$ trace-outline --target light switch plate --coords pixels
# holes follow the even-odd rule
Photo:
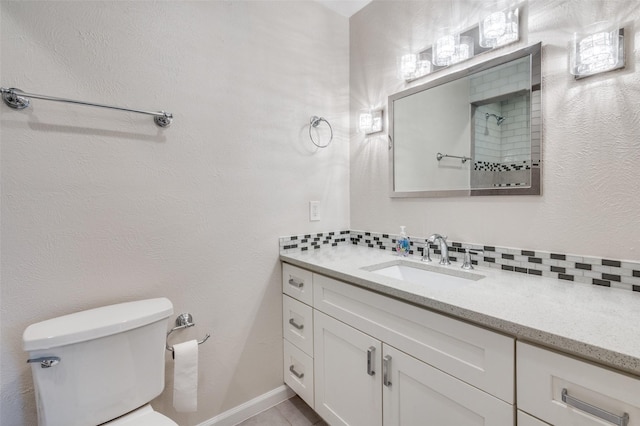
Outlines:
[[[312,221],[320,221],[320,202],[318,201],[310,201],[309,204],[309,220]]]

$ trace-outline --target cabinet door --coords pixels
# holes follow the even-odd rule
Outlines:
[[[383,409],[385,426],[436,426],[451,425],[478,426],[482,425],[493,426],[514,426],[514,407],[495,397],[455,378],[392,347],[383,344]]]
[[[360,426],[382,426],[382,416],[381,353],[382,347],[379,341],[361,332],[318,311],[314,311],[314,366],[315,388],[315,411],[333,426],[343,425]]]

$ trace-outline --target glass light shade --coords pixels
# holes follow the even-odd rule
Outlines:
[[[454,53],[451,57],[451,65],[468,59],[474,56],[474,41],[472,37],[464,36],[459,37],[459,43],[455,47]]]
[[[570,72],[578,77],[583,77],[619,68],[624,64],[624,58],[620,46],[623,39],[618,26],[605,23],[597,23],[588,27],[586,33],[578,33],[574,34],[574,38],[570,49]]]
[[[382,110],[362,110],[359,115],[359,131],[368,134],[374,133],[382,131]]]
[[[486,48],[493,48],[505,45],[519,40],[519,12],[517,7],[516,9],[491,12],[479,21],[479,46]]]
[[[421,53],[417,55],[416,78],[422,76],[426,75],[430,73],[432,69],[432,64],[429,57],[428,53]]]
[[[459,42],[459,35],[451,34],[447,28],[439,30],[436,40],[432,48],[432,60],[434,65],[441,66],[446,66],[450,65],[453,57],[456,53],[456,47]]]
[[[400,78],[406,80],[412,79],[415,74],[417,67],[417,55],[412,53],[410,54],[406,54],[401,57],[398,65]]]
[[[407,54],[402,56],[399,61],[399,75],[401,79],[410,80],[423,76],[431,72],[431,63],[427,54],[422,53],[417,54]]]
[[[365,111],[367,112],[361,112],[359,115],[359,129],[361,132],[365,132],[370,129],[371,129],[373,121],[373,119],[372,115],[370,111]]]
[[[439,30],[436,36],[435,42],[432,47],[432,59],[434,65],[443,66],[451,65],[468,59],[474,56],[474,40],[472,37],[451,33],[448,27]]]

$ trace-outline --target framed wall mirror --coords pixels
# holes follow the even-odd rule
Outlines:
[[[539,195],[541,191],[541,61],[541,44],[538,43],[389,96],[388,100],[390,152],[390,197],[428,197],[502,195]]]

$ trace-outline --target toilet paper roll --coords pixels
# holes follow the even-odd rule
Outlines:
[[[193,412],[197,411],[198,366],[198,344],[197,340],[193,340],[178,344],[173,345],[175,359],[174,374],[174,394],[173,398],[174,404],[174,408],[179,412]]]

